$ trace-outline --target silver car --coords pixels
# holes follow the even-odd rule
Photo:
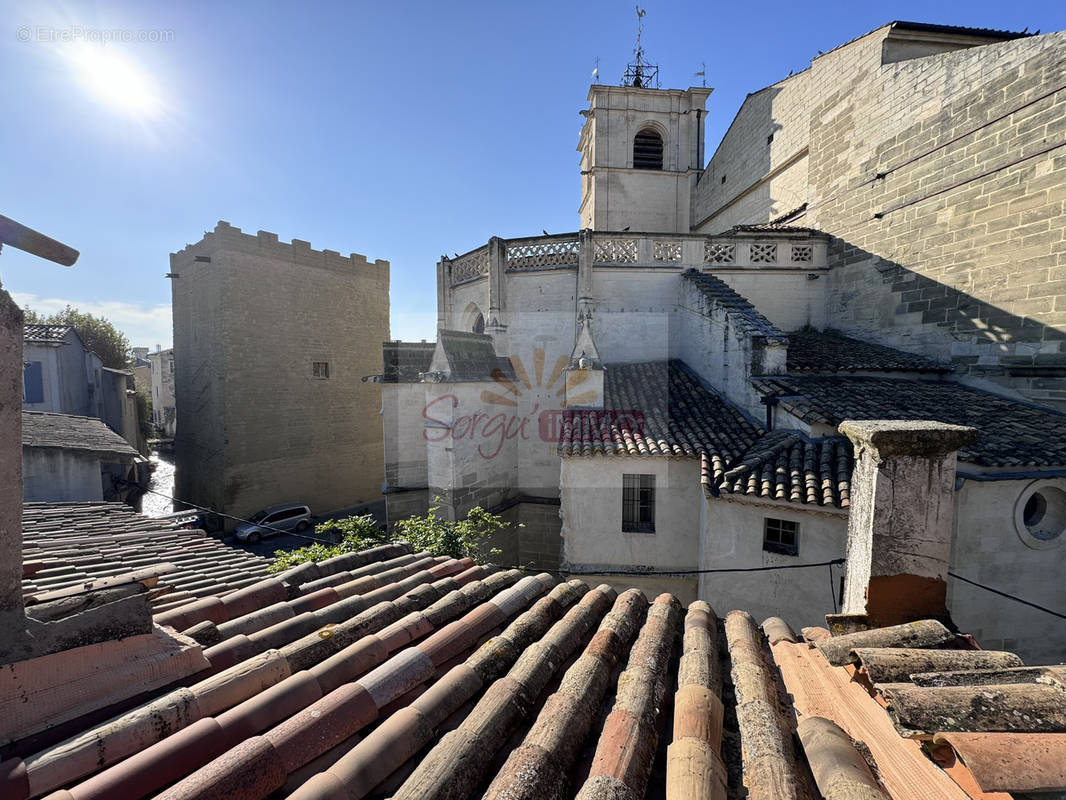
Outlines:
[[[253,515],[248,522],[240,522],[233,531],[238,540],[251,543],[259,542],[263,538],[291,531],[305,531],[313,524],[309,506],[291,503],[271,506]]]

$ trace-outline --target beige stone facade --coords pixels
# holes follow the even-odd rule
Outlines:
[[[646,231],[651,232],[687,232],[690,218],[690,199],[703,166],[704,106],[712,89],[695,87],[685,90],[662,90],[629,86],[596,85],[591,86],[588,97],[589,107],[581,112],[585,118],[577,149],[581,154],[582,197],[579,211],[582,229]],[[651,167],[638,142],[641,134],[648,134],[658,166]]]
[[[749,96],[701,178],[694,203],[693,229],[716,233],[737,224],[765,222],[799,209],[788,222],[813,227],[833,235],[828,316],[833,326],[889,344],[951,360],[970,381],[1013,392],[1038,402],[1066,406],[1066,214],[1066,32],[1020,38],[895,22],[814,59],[809,69]]]
[[[368,262],[363,255],[313,250],[306,241],[279,242],[276,234],[261,231],[251,236],[223,221],[201,241],[171,255],[174,320],[175,384],[177,405],[176,488],[177,497],[241,517],[271,504],[291,501],[307,503],[315,513],[353,506],[380,498],[383,470],[380,386],[360,380],[380,368],[380,344],[389,334],[389,264],[385,261]]]

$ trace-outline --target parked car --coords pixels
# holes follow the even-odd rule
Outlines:
[[[251,516],[247,522],[239,523],[234,530],[234,534],[238,540],[253,543],[259,542],[263,538],[291,531],[305,531],[313,524],[309,506],[291,503],[271,506]]]

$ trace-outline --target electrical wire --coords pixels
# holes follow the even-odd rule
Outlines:
[[[949,571],[948,575],[956,579],[1022,604],[1036,609],[1058,618],[1066,620],[1066,614],[1061,613],[994,588],[985,585],[964,577],[953,572]]]
[[[846,563],[844,557],[821,562],[798,564],[767,565],[756,567],[736,567],[689,570],[663,570],[647,569],[613,570],[568,570],[560,574],[646,577],[758,572],[823,567],[828,567],[833,610],[837,614],[837,606],[832,567]],[[330,540],[273,527],[181,500],[156,490],[146,489],[137,484],[117,478],[116,482],[140,489],[200,511],[235,521],[248,523],[269,530],[324,544],[337,544]],[[953,578],[1061,619],[1066,620],[1066,614],[1061,613],[986,585],[949,571],[948,575]],[[543,572],[548,570],[513,565],[512,569]]]
[[[814,563],[771,565],[767,565],[756,567],[737,567],[684,570],[666,570],[644,569],[639,568],[628,570],[567,570],[566,574],[573,575],[596,575],[641,577],[646,576],[674,576],[689,575],[756,572],[821,567],[842,564],[846,561],[842,558]]]
[[[121,479],[115,479],[116,484],[121,484],[141,490],[142,492],[154,494],[182,505],[188,506],[193,509],[214,515],[241,523],[246,523],[281,534],[286,534],[311,541],[324,544],[336,544],[337,542],[331,540],[279,528],[217,511],[213,509],[182,500],[153,489],[146,489],[139,484]]]

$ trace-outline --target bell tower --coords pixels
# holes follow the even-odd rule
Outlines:
[[[705,104],[713,89],[695,86],[686,90],[660,90],[657,65],[646,63],[641,43],[642,27],[639,23],[634,62],[628,65],[620,86],[593,84],[588,93],[589,108],[580,112],[585,118],[577,149],[581,154],[581,227],[595,230],[688,233],[691,225],[690,213],[692,192],[703,167],[703,152]],[[638,18],[644,15],[638,8]]]

